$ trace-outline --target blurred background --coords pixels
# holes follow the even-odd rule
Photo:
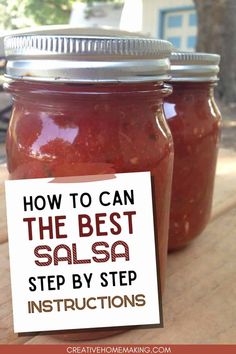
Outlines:
[[[120,31],[128,31],[152,37],[166,39],[172,42],[176,49],[186,51],[197,51],[217,53],[221,55],[220,74],[220,80],[216,92],[217,100],[224,119],[222,139],[222,145],[236,150],[236,67],[235,63],[236,51],[236,0],[106,0],[0,0],[0,65],[1,75],[3,75],[5,63],[3,44],[4,36],[13,33],[29,32],[44,33],[79,33],[84,28],[89,28],[95,33],[102,33],[109,30],[116,34]],[[3,80],[0,76],[0,163],[5,160],[4,143],[6,130],[8,125],[11,107],[11,97],[3,92],[2,85]]]

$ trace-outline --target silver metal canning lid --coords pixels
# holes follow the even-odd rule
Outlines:
[[[6,69],[6,78],[52,82],[81,82],[85,83],[106,82],[140,82],[160,80],[166,80],[170,78],[169,72],[170,68],[169,57],[173,48],[170,42],[154,39],[111,36],[104,37],[100,36],[67,36],[24,35],[20,36],[12,36],[6,37],[4,43],[6,56],[8,61]]]
[[[170,57],[171,65],[171,71],[172,81],[204,82],[213,82],[218,80],[220,56],[216,54],[212,54],[195,52],[173,52]]]

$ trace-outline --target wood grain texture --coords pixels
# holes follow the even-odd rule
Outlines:
[[[236,267],[236,244],[235,240],[236,228],[236,153],[228,150],[221,150],[218,162],[213,206],[212,219],[205,231],[188,247],[179,252],[173,253],[168,257],[168,268],[166,286],[163,302],[165,329],[131,330],[123,334],[99,340],[95,343],[128,344],[191,343],[235,343],[236,301],[235,271]],[[12,324],[12,313],[10,289],[8,250],[6,227],[4,193],[3,183],[0,183],[0,295],[0,343],[18,343],[35,344],[64,343],[50,336],[43,335],[20,337],[13,333]],[[0,168],[0,182],[7,178],[6,168]]]
[[[18,335],[13,333],[12,305],[11,299],[10,278],[9,262],[8,251],[8,243],[0,244],[0,280],[1,278],[0,285],[0,344],[7,343],[15,344],[22,343],[26,342],[29,337],[18,337]]]
[[[0,188],[0,244],[6,242],[7,240],[7,235],[6,218],[5,200],[5,193],[2,186],[2,188]]]
[[[0,165],[0,244],[6,241],[7,241],[6,221],[5,200],[4,181],[7,179],[8,175],[7,170],[5,165]]]
[[[236,155],[235,151],[226,149],[221,149],[219,155],[217,166],[216,174],[215,187],[213,202],[212,219],[216,218],[222,213],[229,209],[236,204]]]

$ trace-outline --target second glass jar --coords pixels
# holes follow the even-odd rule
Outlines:
[[[215,54],[193,53],[173,53],[171,57],[171,70],[173,90],[172,95],[166,98],[164,104],[164,111],[173,137],[175,154],[173,176],[170,217],[169,238],[169,250],[172,251],[183,247],[202,232],[206,226],[210,216],[211,211],[216,165],[219,141],[221,116],[214,99],[214,90],[217,80],[217,74],[219,70],[219,56]]]

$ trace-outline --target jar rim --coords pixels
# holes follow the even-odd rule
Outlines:
[[[169,71],[170,67],[169,58],[171,52],[173,48],[170,42],[151,38],[122,36],[95,36],[89,35],[85,36],[43,35],[13,35],[5,38],[4,44],[7,60],[6,77],[33,81],[62,82],[137,82],[168,80],[170,77]]]
[[[171,67],[171,82],[178,82],[213,82],[218,81],[219,67],[220,59],[220,55],[212,53],[194,52],[173,52],[170,57]]]

